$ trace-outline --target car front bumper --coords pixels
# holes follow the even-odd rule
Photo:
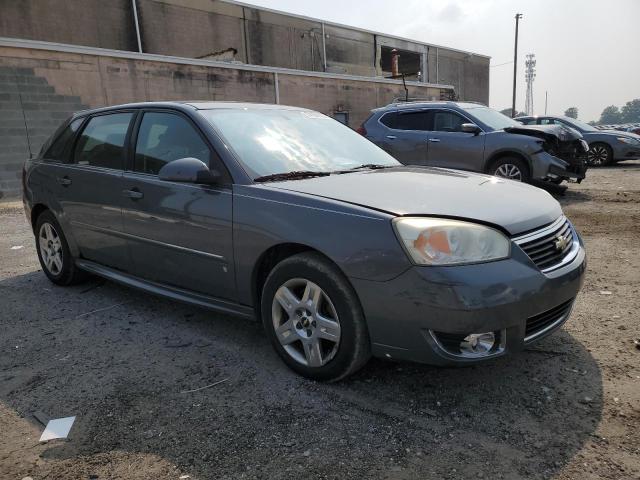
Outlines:
[[[554,156],[544,151],[540,151],[533,155],[531,160],[532,172],[532,179],[537,180],[545,180],[558,178],[566,180],[571,180],[580,183],[586,176],[587,167],[584,163],[578,164],[571,164],[564,160]]]
[[[391,281],[385,282],[351,279],[362,304],[367,321],[374,356],[439,365],[460,365],[479,362],[523,349],[527,345],[557,330],[567,319],[582,284],[586,267],[586,256],[583,244],[578,235],[579,249],[573,261],[558,269],[544,274],[515,243],[510,258],[500,261],[471,265],[448,267],[413,267]],[[444,347],[441,338],[494,331],[497,337],[495,351],[485,356],[463,356]],[[526,329],[548,313],[559,312],[545,327],[531,333]]]

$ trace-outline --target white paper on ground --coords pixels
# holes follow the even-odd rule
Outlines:
[[[69,417],[57,419],[53,419],[48,422],[46,427],[40,438],[39,442],[60,438],[66,438],[76,418],[74,415],[73,417]]]

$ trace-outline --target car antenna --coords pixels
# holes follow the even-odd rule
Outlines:
[[[24,109],[23,104],[21,92],[18,91],[19,100],[25,129],[26,136],[29,155],[29,159],[33,158],[30,142],[30,138]]]

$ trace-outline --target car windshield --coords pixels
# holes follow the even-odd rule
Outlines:
[[[520,127],[521,124],[507,116],[497,111],[487,107],[477,106],[479,107],[472,107],[464,108],[464,110],[486,125],[495,130],[501,130],[510,127]]]
[[[572,127],[577,129],[581,131],[599,131],[596,128],[584,122],[580,121],[579,120],[567,117],[562,117],[561,119],[564,123],[568,124]]]
[[[294,172],[332,172],[356,168],[365,164],[377,166],[393,166],[400,165],[394,158],[365,138],[337,121],[318,112],[302,110],[251,108],[223,108],[199,111],[215,127],[236,153],[245,168],[254,179],[270,175]]]

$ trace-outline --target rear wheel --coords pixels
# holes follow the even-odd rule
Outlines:
[[[495,176],[521,182],[530,182],[530,176],[529,169],[525,162],[518,158],[514,157],[503,157],[494,162],[489,170],[489,173]]]
[[[609,165],[613,163],[613,154],[611,148],[607,145],[603,143],[594,143],[589,146],[589,150],[587,153],[587,162],[589,166],[604,166]]]
[[[37,217],[35,228],[37,254],[43,271],[52,282],[59,285],[69,285],[80,282],[86,278],[86,274],[77,268],[71,255],[68,244],[61,227],[53,214],[49,211],[45,211]]]
[[[308,378],[324,381],[337,381],[351,374],[363,366],[370,357],[370,343],[364,316],[356,294],[342,273],[331,263],[317,253],[302,253],[285,259],[275,267],[266,279],[261,298],[261,312],[265,329],[274,347],[282,359],[291,369]]]

